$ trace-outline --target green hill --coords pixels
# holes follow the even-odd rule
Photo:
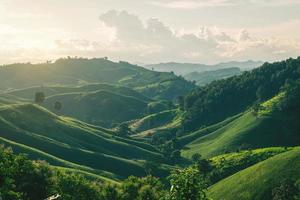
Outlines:
[[[296,59],[289,59],[284,61],[272,63],[266,63],[260,67],[248,72],[244,72],[243,74],[222,80],[215,81],[190,93],[183,98],[180,103],[180,107],[186,111],[186,114],[183,121],[183,125],[186,130],[191,131],[199,129],[202,126],[208,126],[222,121],[227,118],[243,112],[248,108],[254,104],[263,102],[273,97],[279,93],[282,87],[289,83],[300,79],[300,57]]]
[[[79,119],[89,123],[96,124],[108,127],[114,123],[118,123],[135,119],[141,117],[147,113],[148,103],[144,101],[138,99],[134,97],[126,96],[106,91],[95,91],[97,92],[75,93],[68,93],[56,95],[48,97],[42,105],[54,112]],[[63,105],[60,111],[56,111],[54,107],[55,102],[59,102]]]
[[[200,135],[198,139],[196,139],[185,146],[183,153],[184,157],[190,157],[195,153],[199,153],[205,157],[209,157],[230,151],[235,151],[241,148],[257,148],[277,146],[296,146],[300,144],[299,128],[299,115],[298,111],[288,112],[284,110],[280,111],[276,108],[286,99],[285,94],[281,93],[270,100],[261,104],[260,109],[257,114],[252,110],[246,111],[245,113],[224,126],[206,135]]]
[[[252,166],[233,175],[217,183],[209,188],[209,196],[213,199],[231,200],[235,199],[246,200],[255,199],[259,200],[272,199],[272,189],[280,186],[283,180],[288,179],[295,183],[300,181],[300,148],[295,148],[295,149],[275,156],[268,159]]]
[[[34,149],[34,152],[41,152],[61,160],[97,170],[108,171],[114,174],[118,177],[126,177],[130,175],[136,175],[141,176],[146,174],[141,160],[149,160],[164,163],[164,158],[156,149],[149,145],[139,142],[114,136],[108,131],[104,129],[89,125],[71,118],[60,117],[38,106],[30,104],[16,104],[14,105],[0,106],[0,137],[8,143],[16,143],[25,146],[28,152],[28,148]],[[166,174],[166,170],[157,170],[158,175]],[[54,161],[44,156],[50,163]]]
[[[137,120],[133,123],[132,122],[131,127],[135,132],[139,132],[155,128],[165,125],[171,121],[177,116],[178,110],[176,109],[172,110],[168,110],[153,114],[147,116],[141,119]]]
[[[94,83],[106,83],[125,86],[133,89],[164,82],[164,81],[175,80],[181,80],[179,81],[173,81],[164,86],[170,87],[171,89],[166,88],[158,92],[152,93],[145,92],[150,98],[157,97],[174,100],[177,96],[186,94],[195,87],[192,83],[178,77],[172,73],[161,72],[157,72],[140,67],[136,65],[132,65],[126,62],[113,62],[103,58],[86,59],[82,58],[62,58],[52,63],[36,64],[15,64],[2,66],[0,69],[0,90],[15,89],[19,89],[37,86],[68,86],[72,87]],[[182,88],[177,94],[172,93],[174,86],[175,85]],[[158,97],[157,93],[160,93]]]
[[[71,93],[78,93],[93,92],[101,90],[103,91],[107,91],[119,94],[126,96],[131,96],[144,101],[149,101],[150,99],[139,93],[127,87],[124,87],[115,85],[100,83],[96,84],[89,84],[81,86],[74,87],[58,86],[29,87],[29,88],[11,90],[11,91],[5,93],[3,94],[13,95],[21,98],[26,99],[33,101],[34,99],[34,94],[37,92],[42,92],[44,93],[46,97],[60,94]]]

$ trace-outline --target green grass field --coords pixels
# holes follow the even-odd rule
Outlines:
[[[106,129],[101,129],[70,118],[60,117],[39,106],[30,104],[17,104],[13,105],[0,106],[0,133],[2,138],[11,143],[12,142],[29,147],[42,153],[48,154],[42,158],[57,165],[57,159],[63,160],[75,164],[101,171],[108,171],[116,175],[116,177],[126,177],[130,175],[135,175],[140,176],[145,175],[145,171],[143,167],[143,160],[148,160],[155,161],[159,163],[164,163],[164,158],[156,149],[147,144],[127,139],[119,138],[106,131]],[[167,173],[167,169],[157,170],[157,175],[163,175]],[[49,156],[52,156],[50,160]]]
[[[239,199],[239,200],[262,199],[272,199],[271,195],[271,191],[274,187],[278,187],[281,181],[288,178],[295,182],[300,180],[300,148],[298,147],[292,150],[279,154],[264,161],[258,163],[227,178],[217,183],[209,188],[209,195],[212,199],[225,200]]]
[[[212,157],[227,152],[231,152],[243,148],[260,148],[278,146],[295,146],[300,144],[298,133],[299,126],[297,117],[292,115],[287,116],[283,113],[274,111],[276,102],[280,101],[281,94],[262,104],[262,108],[256,116],[251,109],[240,115],[236,118],[232,118],[224,121],[222,126],[217,126],[217,130],[213,129],[213,132],[201,131],[198,134],[194,133],[199,138],[193,137],[194,140],[187,144],[184,148],[182,155],[185,157],[191,157],[194,153],[199,153],[205,157]],[[191,137],[190,135],[185,137]]]

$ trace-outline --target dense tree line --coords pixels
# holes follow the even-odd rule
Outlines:
[[[206,185],[204,177],[199,172],[197,168],[193,167],[174,171],[169,178],[172,189],[162,183],[160,179],[150,176],[140,178],[131,176],[119,183],[112,183],[89,178],[79,174],[72,173],[55,168],[42,161],[31,161],[24,155],[15,155],[10,148],[5,148],[1,145],[0,150],[0,199],[9,200],[38,200],[45,199],[53,195],[61,195],[58,199],[65,200],[192,200],[198,200],[207,199],[206,194]]]
[[[179,104],[180,108],[186,111],[186,115],[183,124],[185,130],[192,130],[200,127],[200,126],[213,124],[243,111],[254,104],[264,101],[276,95],[285,84],[296,80],[300,79],[300,56],[296,59],[290,59],[280,62],[271,63],[266,63],[262,66],[249,72],[245,72],[241,75],[232,77],[224,80],[216,81],[204,87],[202,87],[192,92],[184,97],[179,98]]]

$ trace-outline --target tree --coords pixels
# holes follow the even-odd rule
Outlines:
[[[277,187],[272,190],[272,194],[273,200],[295,200],[299,198],[300,196],[298,188],[295,185],[290,179],[286,179],[288,180],[285,180]]]
[[[62,106],[62,103],[58,101],[57,100],[54,104],[54,108],[58,111],[61,110]]]
[[[207,185],[205,179],[199,172],[195,167],[191,167],[181,170],[177,170],[173,171],[169,178],[170,179],[171,187],[170,193],[168,199],[171,200],[206,200],[208,199],[206,195]]]
[[[42,92],[36,92],[35,95],[35,103],[40,104],[42,104],[44,102],[45,98],[45,94]]]
[[[117,128],[117,133],[120,137],[121,136],[125,137],[131,134],[131,130],[128,125],[127,123],[121,123]]]
[[[104,200],[119,200],[119,194],[117,190],[117,186],[115,185],[109,184],[105,184],[103,188],[102,189],[102,196]]]
[[[198,153],[194,153],[196,154],[193,154],[191,158],[192,160],[195,164],[199,162],[200,162],[202,156]]]

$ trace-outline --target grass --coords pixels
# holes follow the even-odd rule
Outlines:
[[[166,125],[168,123],[174,119],[174,118],[177,114],[177,109],[173,109],[175,110],[168,110],[153,114],[147,116],[141,119],[136,121],[132,124],[131,125],[132,130],[136,132],[139,132],[155,128]]]
[[[145,173],[142,160],[149,160],[164,164],[164,157],[153,147],[147,144],[141,142],[137,142],[130,139],[124,139],[116,137],[105,131],[107,129],[98,129],[97,126],[92,126],[74,119],[62,117],[56,115],[39,106],[30,104],[18,104],[14,105],[0,106],[0,137],[9,141],[26,146],[65,161],[90,168],[95,170],[104,171],[108,171],[116,175],[116,177],[125,177],[132,175],[143,176]],[[161,176],[165,175],[169,172],[164,169],[158,169],[156,175]],[[51,160],[47,156],[46,161]]]
[[[114,123],[119,123],[125,121],[127,121],[141,117],[146,113],[147,109],[147,102],[136,98],[137,97],[126,96],[119,94],[102,90],[97,91],[81,93],[70,93],[60,94],[48,97],[42,105],[53,112],[63,115],[71,116],[89,123],[110,127]],[[58,101],[61,102],[62,106],[61,110],[57,111],[54,107],[54,103]]]
[[[285,152],[258,163],[227,178],[217,183],[210,187],[208,192],[209,196],[213,199],[227,200],[236,199],[242,200],[259,199],[272,199],[271,195],[271,191],[274,187],[278,187],[281,181],[287,178],[291,179],[295,182],[300,179],[300,148],[298,147],[290,151]]]
[[[257,163],[284,152],[292,150],[293,148],[276,147],[272,147],[270,148],[266,148],[251,150],[245,150],[237,152],[219,155],[209,159],[213,170],[211,174],[210,173],[210,178],[211,184],[215,183],[223,179]]]
[[[210,157],[221,154],[225,152],[230,152],[235,151],[243,147],[252,148],[259,148],[277,146],[295,146],[300,144],[298,133],[298,119],[291,116],[287,117],[283,114],[274,116],[262,116],[258,118],[253,115],[252,112],[248,111],[238,118],[221,128],[213,132],[198,138],[185,146],[183,153],[183,157],[191,157],[195,153],[199,153],[205,157]]]

